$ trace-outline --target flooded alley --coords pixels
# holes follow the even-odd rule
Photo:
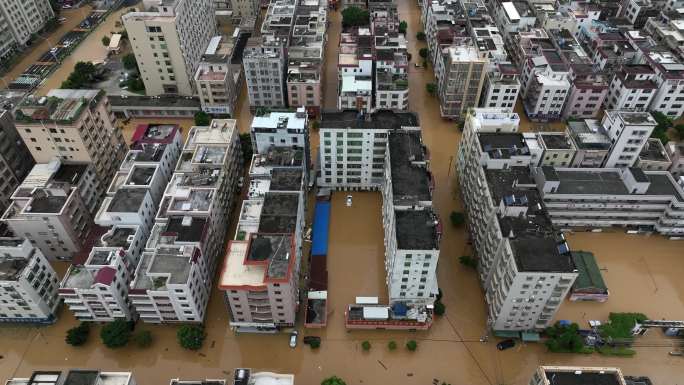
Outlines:
[[[445,224],[441,244],[438,277],[446,309],[445,316],[437,318],[429,332],[347,331],[344,326],[344,309],[357,296],[376,296],[386,302],[381,197],[377,192],[333,193],[327,266],[329,277],[328,326],[324,329],[303,329],[300,325],[300,343],[296,348],[289,348],[287,334],[273,335],[235,334],[228,326],[228,315],[222,292],[213,286],[205,324],[207,336],[203,347],[197,352],[182,350],[176,341],[176,325],[147,325],[139,322],[135,328],[152,331],[153,345],[145,349],[132,345],[116,350],[104,348],[99,337],[100,325],[94,327],[86,346],[74,347],[64,344],[65,331],[78,323],[63,306],[57,324],[44,327],[22,326],[3,326],[0,330],[0,379],[27,375],[33,371],[75,367],[133,371],[137,382],[144,385],[168,385],[169,379],[230,378],[235,367],[295,374],[296,384],[315,385],[325,378],[335,374],[351,385],[428,385],[435,379],[456,385],[526,385],[539,364],[559,365],[619,366],[626,375],[647,375],[658,385],[682,384],[682,358],[667,355],[670,348],[657,330],[651,333],[658,342],[637,347],[637,355],[633,358],[548,353],[543,344],[523,344],[502,352],[496,350],[495,339],[482,343],[487,327],[485,302],[475,271],[460,264],[457,258],[470,254],[464,227],[453,227],[448,222],[449,212],[462,209],[454,173],[454,160],[460,137],[457,123],[440,118],[438,100],[427,93],[425,84],[435,81],[432,69],[415,68],[412,63],[409,68],[410,110],[419,115],[424,141],[430,151],[430,166],[436,182],[432,203]],[[578,233],[567,236],[572,249],[593,251],[611,293],[607,303],[564,303],[558,316],[585,325],[588,319],[606,319],[610,311],[638,311],[655,318],[684,319],[684,263],[681,242],[669,241],[660,236],[627,235],[617,230],[613,233]],[[324,77],[324,108],[335,108],[337,89],[337,52],[341,19],[340,12],[330,12]],[[425,43],[416,40],[415,35],[420,30],[420,10],[414,0],[398,0],[400,19],[408,22],[409,51],[415,59]],[[93,59],[99,56],[100,36],[110,32],[119,15],[111,15],[76,52],[91,47]],[[241,132],[248,132],[252,117],[244,83],[235,117]],[[321,348],[314,350],[301,343],[302,335],[322,336]],[[403,346],[410,338],[418,342],[418,350],[410,353]],[[65,65],[50,78],[53,86],[58,86],[57,74],[69,74]],[[317,132],[311,131],[312,155],[318,146]],[[369,340],[373,348],[365,353],[360,347],[363,340]],[[386,344],[393,339],[400,347],[395,351],[389,351]],[[135,124],[145,121],[132,120],[125,133],[129,138]],[[353,195],[351,208],[345,205],[347,193]],[[535,123],[527,123],[523,130],[536,130]],[[185,133],[193,121],[181,121]],[[64,272],[67,264],[59,264],[58,271]]]

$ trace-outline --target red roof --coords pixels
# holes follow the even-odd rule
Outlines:
[[[110,285],[114,279],[116,274],[116,270],[111,267],[108,266],[101,268],[97,273],[95,277],[95,283],[98,283],[106,285]]]

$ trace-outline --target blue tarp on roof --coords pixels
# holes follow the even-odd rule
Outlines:
[[[320,256],[327,255],[328,249],[328,242],[330,214],[330,202],[317,202],[315,206],[314,219],[312,237],[312,256]]]

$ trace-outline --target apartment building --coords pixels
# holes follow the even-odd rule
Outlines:
[[[684,35],[683,33],[684,25],[678,16],[674,18],[666,21],[661,18],[649,18],[646,23],[643,30],[657,42],[657,43],[667,47],[671,51],[680,57],[684,56]]]
[[[258,37],[251,37],[248,41],[243,54],[243,67],[246,81],[250,104],[252,108],[263,107],[286,107],[285,77],[286,71],[286,58],[287,38],[270,35]]]
[[[562,119],[575,118],[579,118],[588,119],[597,118],[608,95],[609,89],[609,85],[605,77],[600,73],[593,71],[591,64],[582,64],[572,66],[569,74],[571,85],[562,115]]]
[[[0,238],[0,289],[0,322],[16,322],[51,323],[55,321],[55,314],[59,304],[59,300],[57,296],[58,284],[58,275],[39,249],[35,248],[27,238]]]
[[[302,253],[305,202],[304,197],[305,184],[304,169],[301,159],[303,150],[284,147],[273,147],[267,153],[254,155],[250,169],[250,175],[248,199],[243,202],[234,240],[230,241],[218,287],[223,290],[230,317],[230,328],[240,332],[273,332],[295,325],[299,295],[299,275]]]
[[[93,215],[100,200],[97,193],[98,185],[92,165],[85,163],[64,162],[54,158],[50,163],[36,164],[12,195],[10,206],[3,214],[2,220],[16,236],[28,238],[48,259],[69,260],[85,247],[85,242],[93,223]]]
[[[338,70],[340,82],[338,89],[337,109],[355,109],[369,114],[374,110],[373,97],[373,53],[372,49],[373,43],[370,28],[359,28],[355,31],[342,34],[340,40],[340,48],[338,56]]]
[[[370,114],[362,114],[352,110],[328,112],[322,112],[319,133],[320,140],[319,155],[320,173],[318,179],[318,186],[335,189],[366,190],[378,190],[383,184],[385,156],[388,132],[399,129],[419,129],[418,117],[411,113],[401,113],[389,111],[380,111]]]
[[[542,151],[542,155],[540,159],[539,165],[546,166],[571,167],[577,150],[573,142],[567,133],[563,132],[558,133],[554,132],[543,132],[536,135],[537,139]]]
[[[489,62],[487,58],[481,57],[475,47],[466,45],[449,46],[441,54],[435,66],[438,91],[438,95],[440,99],[440,113],[442,117],[453,119],[463,120],[468,109],[478,106],[487,72],[486,68]]]
[[[571,86],[568,80],[568,68],[555,50],[543,49],[541,55],[527,59],[524,64],[521,78],[522,88],[523,106],[528,117],[534,121],[544,121],[560,119]]]
[[[570,366],[539,366],[529,381],[529,385],[552,385],[556,384],[575,385],[580,385],[590,383],[596,384],[598,383],[606,385],[631,385],[627,377],[624,377],[620,369],[612,367],[592,367]]]
[[[213,114],[234,115],[243,76],[240,54],[238,52],[241,41],[248,38],[244,36],[234,37],[222,36],[215,36],[210,41],[199,63],[194,78],[203,112]]]
[[[508,40],[511,33],[527,30],[535,26],[536,21],[536,17],[529,3],[525,1],[515,0],[517,1],[506,1],[496,0],[492,5],[494,15],[498,28],[501,32],[505,40]]]
[[[477,132],[489,133],[496,132],[514,133],[518,131],[520,120],[519,115],[507,108],[474,108],[469,111],[464,124],[464,131],[473,130]]]
[[[655,81],[655,73],[649,65],[643,64],[631,64],[629,65],[623,65],[616,73],[611,81],[608,95],[605,102],[606,109],[614,110],[635,111],[647,111],[652,100],[658,89],[658,85]]]
[[[671,118],[676,119],[684,115],[684,63],[669,51],[663,50],[652,50],[644,53],[644,57],[646,61],[653,69],[655,73],[654,80],[658,88],[655,92],[650,104],[650,111],[658,111],[663,113]]]
[[[0,5],[0,63],[9,58],[14,53],[28,43],[33,35],[41,31],[49,20],[55,17],[49,0],[5,0]]]
[[[684,143],[669,142],[666,146],[666,152],[671,160],[672,164],[670,171],[675,178],[676,179],[681,181],[679,178],[684,175]]]
[[[467,30],[467,20],[465,11],[459,2],[432,2],[426,0],[422,2],[422,20],[426,36],[426,41],[429,52],[429,60],[435,68],[443,50],[452,45],[471,40],[471,37]]]
[[[270,372],[253,372],[252,369],[244,368],[237,368],[234,372],[233,385],[267,385],[271,384],[286,385],[294,385],[294,375],[290,374],[281,374]]]
[[[144,12],[129,12],[122,16],[123,23],[129,37],[148,96],[171,95],[192,96],[196,94],[194,78],[203,54],[212,37],[217,35],[215,12],[213,0],[166,0],[161,2],[153,1],[143,2]]]
[[[624,168],[572,169],[543,167],[534,170],[536,183],[553,224],[564,228],[571,227],[594,228],[617,226],[633,230],[648,232],[656,232],[664,235],[676,237],[684,234],[684,191],[668,171],[644,171],[637,167]]]
[[[0,113],[0,176],[0,212],[4,212],[10,204],[10,198],[12,194],[34,166],[35,162],[30,152],[18,133],[14,124],[14,119],[11,112],[3,109]]]
[[[469,223],[469,231],[478,262],[478,276],[484,290],[488,313],[488,326],[495,331],[539,331],[552,324],[555,315],[577,276],[568,247],[561,233],[554,228],[544,206],[542,199],[530,174],[529,165],[532,160],[527,149],[519,147],[522,135],[507,133],[478,133],[473,124],[464,133],[457,155],[458,178]],[[492,147],[497,143],[499,148]]]
[[[133,319],[135,315],[132,304],[128,297],[130,284],[146,245],[161,198],[180,153],[181,133],[178,125],[151,125],[143,124],[138,127],[132,137],[132,147],[107,191],[107,195],[95,218],[97,224],[87,242],[87,250],[76,257],[62,281],[60,295],[78,319],[93,321],[110,321],[116,319]]]
[[[608,155],[611,145],[611,140],[605,133],[598,120],[592,119],[586,119],[582,121],[568,122],[566,131],[576,150],[570,167],[593,168],[602,167]]]
[[[672,162],[661,141],[657,138],[649,138],[644,145],[639,155],[635,166],[641,168],[642,170],[655,171],[666,171],[670,170],[672,166]]]
[[[98,184],[98,199],[102,199],[106,188],[111,181],[128,149],[120,128],[116,126],[116,120],[111,111],[111,106],[103,91],[97,90],[78,90],[56,89],[48,92],[48,96],[38,99],[29,97],[18,108],[16,114],[16,124],[17,130],[37,163],[48,163],[54,158],[59,158],[67,161],[92,163]]]
[[[651,0],[626,0],[621,6],[620,16],[626,18],[633,26],[634,30],[639,30],[643,28],[649,18],[654,17],[658,17],[660,9],[653,4]]]
[[[486,72],[484,85],[480,100],[479,106],[485,108],[507,108],[512,110],[515,107],[521,85],[519,79],[520,72],[516,66],[507,62],[499,62]]]
[[[608,168],[617,167],[630,167],[634,166],[641,151],[647,140],[650,136],[657,123],[650,113],[646,112],[635,112],[613,111],[605,111],[601,124],[603,131],[606,133],[611,141],[611,148],[603,166]]]
[[[242,157],[236,121],[231,119],[214,119],[209,126],[196,126],[191,128],[173,175],[164,192],[155,222],[141,258],[129,287],[129,297],[136,312],[144,322],[155,323],[190,322],[198,323],[203,321],[218,258],[222,254],[228,218],[235,201],[236,186],[242,170]]]
[[[105,372],[98,370],[80,370],[72,369],[67,372],[55,371],[35,371],[27,378],[11,378],[7,380],[6,385],[97,385],[101,384],[114,385],[137,385],[131,372]]]
[[[432,192],[434,188],[434,180],[429,168],[429,155],[421,137],[419,129],[393,131],[389,133],[385,160],[384,181],[382,189],[383,201],[383,222],[385,245],[385,264],[390,305],[398,303],[424,311],[426,307],[432,305],[438,292],[436,270],[439,257],[439,245],[442,229],[439,219],[432,209]]]
[[[382,35],[373,37],[373,54],[375,65],[374,94],[375,92],[374,105],[374,109],[388,109],[399,111],[408,110],[409,97],[408,69],[409,65],[407,47],[407,42],[402,34],[385,32]],[[377,27],[376,30],[382,34],[382,28]]]
[[[282,147],[299,148],[303,150],[305,156],[304,157],[305,170],[308,170],[311,163],[307,113],[304,108],[299,108],[296,113],[278,112],[271,112],[266,115],[253,117],[250,130],[253,152],[260,154],[266,154],[273,147]]]

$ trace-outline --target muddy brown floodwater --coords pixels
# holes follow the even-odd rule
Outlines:
[[[485,332],[486,311],[480,286],[473,271],[460,265],[457,257],[469,253],[464,229],[445,226],[437,275],[448,311],[426,332],[349,331],[344,330],[344,308],[358,295],[377,295],[385,300],[383,235],[381,220],[381,198],[379,194],[353,192],[353,207],[344,206],[345,193],[333,194],[328,265],[330,302],[328,327],[322,330],[299,328],[301,335],[320,335],[323,345],[316,352],[301,344],[295,349],[288,348],[288,335],[235,335],[228,327],[227,314],[221,293],[213,287],[206,320],[207,340],[198,352],[183,351],[175,341],[176,325],[137,325],[137,329],[152,330],[154,344],[146,349],[129,346],[119,350],[106,350],[99,341],[99,325],[92,330],[90,340],[85,346],[74,348],[63,343],[65,331],[78,323],[64,308],[56,325],[46,327],[2,326],[0,332],[0,379],[16,375],[26,375],[37,369],[96,368],[104,370],[132,370],[139,384],[167,385],[170,378],[230,378],[232,369],[242,367],[295,374],[297,384],[314,385],[329,375],[339,375],[349,384],[378,384],[427,385],[436,379],[454,384],[483,385],[526,385],[535,367],[541,364],[562,365],[619,366],[627,375],[648,375],[659,385],[682,385],[684,360],[667,355],[672,343],[655,330],[640,340],[636,357],[630,359],[589,355],[549,354],[541,344],[520,345],[503,352],[496,351],[494,339],[480,344],[479,339]],[[681,242],[668,241],[661,237],[632,236],[619,232],[599,234],[587,233],[568,235],[572,248],[594,251],[611,293],[610,299],[603,304],[565,302],[558,317],[585,325],[588,319],[606,319],[610,311],[641,311],[653,318],[684,319],[684,262]],[[440,118],[437,100],[426,93],[425,84],[434,81],[432,69],[418,69],[410,66],[410,109],[419,114],[425,142],[431,152],[431,167],[437,182],[433,200],[435,208],[443,219],[460,207],[453,171],[453,159],[460,137],[456,124]],[[337,82],[335,65],[340,17],[337,11],[331,14],[324,83],[325,107],[334,107]],[[416,41],[420,12],[414,0],[399,0],[400,19],[408,21],[409,48],[414,58],[425,44]],[[242,132],[248,132],[251,116],[243,83],[243,93],[235,116]],[[418,351],[411,353],[402,347],[409,338],[418,341]],[[359,346],[364,339],[372,342],[371,352],[363,352]],[[391,339],[401,347],[391,353],[386,347]],[[312,146],[317,147],[317,132],[312,132]],[[524,130],[534,130],[536,126],[525,123]],[[56,267],[63,275],[66,265],[60,264]]]

